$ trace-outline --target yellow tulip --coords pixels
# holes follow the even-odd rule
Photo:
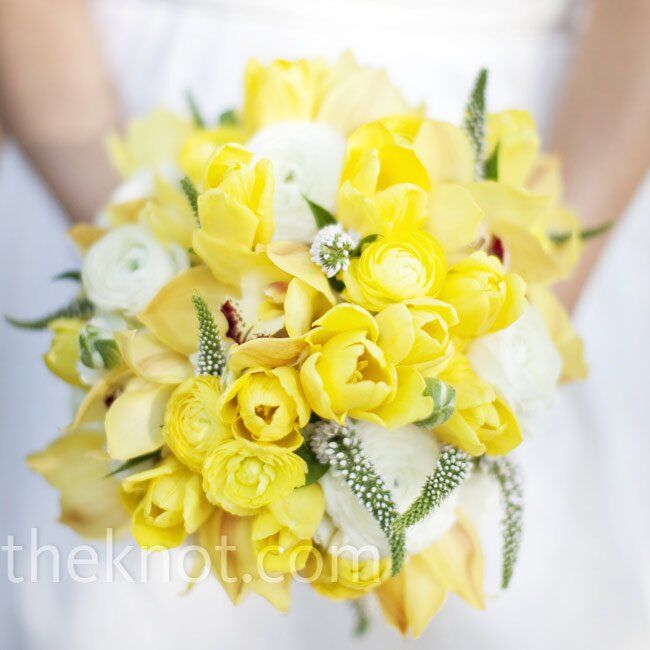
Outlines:
[[[342,297],[372,311],[378,311],[390,304],[426,297],[436,297],[445,281],[446,269],[445,255],[438,241],[426,232],[412,231],[397,231],[381,237],[364,247],[360,257],[352,260],[343,275],[343,280],[346,286]]]
[[[125,528],[128,522],[128,514],[120,501],[119,481],[114,477],[106,477],[110,471],[109,458],[105,450],[105,436],[96,430],[79,428],[73,433],[69,433],[54,440],[44,451],[32,454],[27,459],[28,467],[41,475],[60,492],[60,521],[84,537],[105,539],[107,528],[118,532]]]
[[[235,126],[221,126],[211,129],[200,129],[193,132],[185,141],[179,153],[178,164],[185,174],[197,184],[202,181],[208,163],[218,148],[223,145],[231,143],[242,143],[245,139],[245,134],[242,128]]]
[[[276,500],[287,496],[295,489],[304,485],[307,466],[303,459],[291,452],[273,447],[262,447],[240,439],[219,441],[208,453],[203,463],[203,488],[209,501],[234,514],[243,516],[255,514],[258,510]]]
[[[234,436],[262,445],[273,445],[293,450],[300,446],[303,440],[300,430],[308,423],[311,411],[305,400],[301,385],[298,371],[290,367],[279,367],[274,369],[256,368],[250,369],[233,382],[225,391],[221,405],[220,412],[223,422],[229,426]]]
[[[282,573],[303,570],[312,548],[311,539],[322,519],[325,508],[325,500],[321,489],[316,483],[296,490],[284,498],[275,501],[258,513],[253,521],[251,534],[253,543],[261,565],[266,573]]]
[[[343,600],[360,598],[370,591],[377,588],[390,577],[391,567],[391,558],[369,558],[349,557],[346,553],[340,552],[334,554],[314,548],[302,573],[304,579],[308,580],[317,593],[334,600]]]
[[[474,456],[479,456],[485,453],[492,455],[504,455],[519,445],[522,440],[521,429],[515,416],[503,400],[497,396],[492,386],[482,381],[472,370],[467,358],[457,352],[450,365],[439,377],[456,389],[456,410],[450,419],[435,428],[434,433],[442,441],[457,446]]]
[[[191,134],[193,127],[190,121],[176,114],[163,109],[156,109],[144,118],[131,120],[123,138],[116,134],[111,134],[107,140],[107,146],[112,162],[121,175],[125,177],[129,176],[139,169],[154,167],[161,163],[175,161],[181,148],[187,137]]]
[[[408,302],[388,306],[376,315],[379,331],[378,344],[386,353],[390,361],[395,364],[410,366],[425,376],[434,376],[444,369],[452,357],[454,346],[450,329],[459,322],[455,309],[450,305],[434,298],[419,298]]]
[[[217,508],[209,519],[199,530],[199,542],[208,554],[213,572],[221,584],[234,605],[238,605],[252,591],[264,597],[278,610],[284,612],[288,611],[290,603],[290,576],[274,576],[271,581],[261,574],[258,559],[252,540],[253,517],[236,516]]]
[[[484,609],[483,582],[483,557],[478,536],[468,521],[459,515],[459,520],[440,540],[424,551],[408,558],[398,576],[385,581],[374,591],[386,621],[406,637],[410,633],[415,639],[425,630],[431,619],[441,608],[449,591],[454,592],[470,605],[479,609]]]
[[[66,382],[75,386],[84,387],[77,370],[80,359],[79,334],[85,323],[81,319],[69,318],[60,318],[51,322],[48,326],[53,335],[49,351],[43,357],[45,364],[50,371]]]
[[[519,187],[523,187],[530,177],[532,169],[538,155],[540,142],[533,119],[528,111],[520,110],[507,110],[487,116],[487,136],[486,141],[487,157],[495,155],[497,159],[498,177],[498,182]]]
[[[504,272],[501,262],[495,257],[482,252],[477,252],[455,264],[450,268],[444,285],[439,295],[440,299],[452,305],[456,310],[459,321],[452,331],[463,338],[471,338],[507,327],[521,316],[527,304],[525,298],[526,284],[517,274]]]
[[[221,396],[220,379],[210,375],[200,375],[188,379],[174,390],[167,405],[163,435],[165,442],[178,459],[195,472],[201,472],[205,456],[218,440],[230,437],[228,429],[221,420],[219,413],[219,403]]]
[[[432,406],[431,398],[424,396],[425,382],[419,372],[407,366],[395,366],[389,360],[391,354],[397,358],[403,351],[388,330],[382,341],[386,348],[380,347],[380,326],[369,312],[358,306],[342,303],[332,308],[314,323],[315,327],[305,337],[311,353],[303,363],[300,372],[302,385],[311,408],[321,417],[344,423],[347,417],[369,420],[393,428],[422,419],[430,413]],[[385,323],[391,322],[391,314],[386,314]]]
[[[122,482],[122,500],[132,514],[131,531],[138,544],[145,549],[171,548],[180,545],[188,534],[196,532],[212,513],[213,508],[206,500],[201,487],[201,476],[187,469],[172,456],[168,456],[154,467],[126,477]]]

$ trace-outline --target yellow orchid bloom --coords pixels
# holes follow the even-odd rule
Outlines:
[[[410,633],[415,639],[425,630],[432,617],[440,610],[449,591],[455,593],[471,606],[480,609],[484,609],[483,580],[483,557],[478,536],[468,520],[458,514],[458,521],[440,540],[424,551],[407,559],[399,575],[386,581],[374,591],[386,621],[406,637]]]
[[[303,570],[312,548],[312,538],[322,519],[325,508],[325,500],[320,486],[313,484],[295,490],[286,497],[273,502],[255,516],[252,526],[251,538],[260,563],[266,573],[284,573]]]
[[[42,475],[60,494],[60,521],[84,537],[104,539],[108,528],[119,534],[128,524],[128,515],[120,501],[119,481],[114,477],[106,475],[110,472],[109,458],[105,450],[106,441],[103,434],[95,430],[80,427],[73,433],[68,433],[54,440],[44,451],[32,454],[27,459],[27,464],[32,470]]]
[[[53,334],[49,351],[43,357],[45,364],[50,371],[60,378],[73,386],[84,387],[84,383],[80,379],[78,371],[78,364],[80,360],[79,335],[81,330],[84,325],[84,321],[74,318],[60,318],[51,322],[47,327]]]
[[[145,549],[156,550],[160,548],[170,548],[180,545],[188,534],[196,532],[212,513],[213,509],[206,499],[201,488],[201,475],[187,469],[172,456],[168,456],[152,468],[131,475],[122,480],[122,500],[132,514],[131,532],[140,546]]]
[[[174,162],[187,138],[192,132],[194,128],[189,120],[169,111],[158,108],[145,117],[130,121],[125,135],[121,137],[115,133],[109,136],[106,143],[110,157],[117,171],[124,177],[129,176],[141,168],[149,168],[165,162]]]
[[[434,433],[441,441],[457,446],[475,457],[485,453],[492,455],[503,455],[511,451],[522,442],[522,432],[515,416],[504,400],[498,397],[493,387],[481,380],[472,370],[466,357],[457,352],[448,366],[439,377],[456,389],[456,410],[448,420],[434,429]]]
[[[572,381],[586,378],[588,371],[588,367],[585,359],[583,342],[573,328],[565,308],[551,290],[541,285],[530,285],[528,294],[532,304],[538,308],[547,327],[552,340],[559,352],[562,360],[562,370],[561,381]]]
[[[288,575],[268,577],[260,574],[260,566],[252,538],[253,517],[236,516],[218,508],[199,530],[199,543],[207,551],[213,572],[221,584],[234,605],[239,605],[251,591],[257,593],[265,598],[277,609],[282,612],[288,611],[290,603],[290,579]]]
[[[490,231],[502,240],[510,270],[522,276],[527,282],[548,283],[567,277],[575,267],[582,251],[582,242],[580,236],[580,224],[576,217],[556,202],[552,196],[535,194],[527,190],[489,181],[469,185],[472,196],[484,212],[487,225]],[[567,240],[560,243],[554,242],[552,238],[554,234],[567,235]]]

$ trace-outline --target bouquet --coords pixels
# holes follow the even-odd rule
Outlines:
[[[205,550],[196,571],[209,567],[235,604],[254,591],[282,611],[289,609],[291,583],[308,582],[322,596],[353,602],[362,617],[368,596],[375,597],[387,621],[403,634],[419,635],[452,591],[473,607],[484,608],[483,557],[475,524],[499,495],[502,503],[502,588],[510,582],[520,545],[522,510],[520,476],[510,457],[552,402],[559,382],[585,376],[582,344],[548,285],[568,276],[579,259],[585,233],[561,200],[558,162],[542,154],[532,117],[522,109],[485,114],[486,71],[479,73],[459,125],[434,120],[408,104],[382,71],[364,67],[346,53],[332,66],[320,59],[247,64],[242,107],[207,121],[190,96],[187,116],[159,109],[108,139],[108,151],[124,180],[93,223],[73,227],[69,235],[81,254],[81,269],[56,276],[79,284],[77,297],[44,319],[13,323],[52,331],[52,344],[44,359],[49,370],[84,393],[73,420],[47,449],[28,458],[29,466],[60,491],[61,521],[87,537],[128,529],[142,549],[165,550],[190,542]]]

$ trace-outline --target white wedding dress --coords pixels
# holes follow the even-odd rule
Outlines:
[[[535,439],[527,440],[520,451],[527,487],[526,532],[520,563],[510,590],[501,594],[490,584],[487,612],[474,611],[453,596],[414,647],[451,650],[638,649],[650,647],[648,482],[645,477],[650,448],[648,441],[650,299],[646,281],[650,275],[650,190],[644,186],[588,286],[577,314],[577,326],[585,338],[592,371],[587,382],[567,388]],[[330,0],[322,2],[303,0],[96,0],[92,5],[98,38],[127,115],[142,113],[159,104],[179,108],[189,87],[206,115],[214,115],[241,102],[243,68],[248,58],[335,56],[349,47],[363,63],[384,66],[411,101],[425,100],[432,116],[458,121],[471,80],[482,65],[490,68],[490,108],[529,107],[543,130],[572,50],[579,8],[564,0]],[[3,648],[94,650],[128,647],[165,649],[192,648],[319,650],[332,647],[399,648],[408,646],[379,620],[363,641],[351,639],[352,620],[347,606],[317,597],[306,584],[294,587],[292,611],[285,618],[256,596],[235,610],[216,581],[205,582],[183,597],[180,583],[165,584],[157,577],[149,584],[107,583],[102,574],[94,584],[77,584],[62,574],[60,583],[52,582],[51,557],[46,551],[39,560],[40,581],[30,584],[30,557],[17,552],[15,574],[28,577],[19,585],[2,578],[0,606]],[[79,540],[53,520],[57,509],[55,492],[24,466],[25,454],[46,445],[69,416],[68,391],[39,364],[39,354],[47,347],[47,336],[13,331],[0,323],[0,493],[2,497],[2,544],[12,534],[16,544],[29,545],[30,527],[39,527],[39,543],[59,546],[62,556]],[[0,311],[25,316],[59,305],[71,289],[48,283],[48,277],[78,264],[64,237],[64,217],[13,146],[2,151],[0,174]],[[499,564],[499,555],[489,554],[490,571]]]

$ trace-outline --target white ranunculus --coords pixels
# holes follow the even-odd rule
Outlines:
[[[355,426],[366,454],[390,489],[399,511],[403,513],[420,494],[427,478],[434,470],[439,454],[439,446],[431,434],[413,425],[390,431],[378,425],[367,422],[358,422]],[[376,548],[382,556],[389,556],[389,547],[384,534],[371,514],[362,506],[342,479],[329,472],[319,481],[325,494],[327,516],[317,531],[316,540],[327,547],[349,545],[359,549]],[[407,552],[411,554],[420,552],[442,536],[455,522],[456,495],[451,495],[438,510],[407,531]]]
[[[144,309],[160,288],[181,271],[189,267],[188,255],[178,245],[172,244],[168,246],[162,245],[144,225],[127,225],[113,230],[103,237],[89,249],[83,261],[82,278],[88,297],[100,310],[120,312],[130,317]]]
[[[467,354],[473,369],[482,379],[495,386],[513,410],[525,432],[530,433],[534,431],[534,423],[537,417],[551,406],[555,398],[562,365],[560,356],[550,337],[537,307],[529,306],[522,316],[514,323],[505,329],[476,339],[469,348]]]
[[[275,183],[274,204],[275,229],[274,240],[311,242],[318,230],[313,217],[303,195],[329,211],[334,211],[342,167],[346,141],[339,132],[326,124],[295,121],[275,124],[257,132],[245,146],[257,156],[269,159],[273,163]]]

